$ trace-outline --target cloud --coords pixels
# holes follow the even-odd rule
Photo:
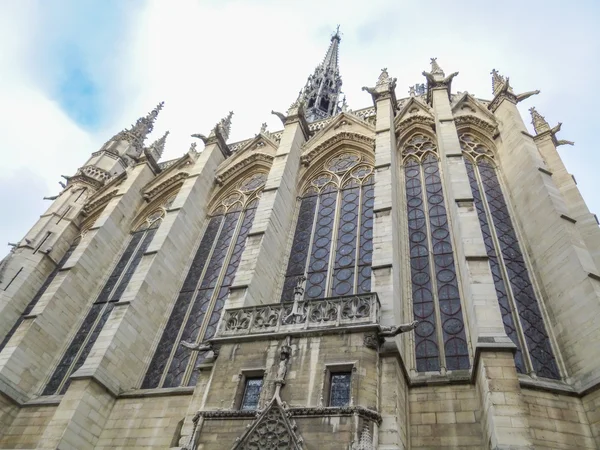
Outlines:
[[[420,72],[428,67],[430,57],[435,56],[447,72],[460,71],[452,88],[486,98],[491,98],[490,70],[495,67],[509,76],[516,91],[541,89],[543,93],[519,106],[527,123],[529,106],[535,105],[550,123],[564,122],[561,138],[577,141],[575,147],[560,150],[568,169],[575,174],[591,210],[600,212],[595,168],[600,162],[592,120],[599,97],[594,82],[600,65],[600,33],[596,26],[600,8],[593,2],[579,2],[576,8],[559,2],[508,2],[491,10],[489,4],[468,0],[459,3],[377,0],[366,3],[354,0],[285,2],[269,0],[198,1],[180,0],[173,2],[150,0],[91,2],[22,0],[5,4],[0,19],[0,94],[4,107],[0,114],[0,134],[3,138],[0,173],[5,180],[18,172],[36,186],[43,182],[48,195],[57,193],[59,174],[72,174],[101,144],[163,100],[167,103],[158,120],[152,139],[170,130],[164,158],[176,158],[188,150],[192,133],[207,133],[230,109],[235,111],[230,142],[253,136],[265,120],[273,131],[280,128],[280,122],[270,114],[271,109],[285,111],[327,50],[331,33],[341,24],[340,66],[349,106],[354,109],[370,105],[370,97],[360,87],[373,84],[383,66],[398,80],[397,97],[406,96],[409,85],[424,82]],[[34,222],[14,217],[9,231],[0,230],[0,242],[20,239]],[[26,205],[31,199],[16,191],[7,201]],[[43,212],[44,205],[30,203],[36,214]]]

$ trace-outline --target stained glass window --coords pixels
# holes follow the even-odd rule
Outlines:
[[[263,377],[256,377],[254,378],[246,378],[245,383],[245,387],[240,410],[253,410],[257,409],[259,401],[263,383]]]
[[[339,372],[335,373],[331,373],[330,376],[329,402],[329,406],[334,407],[345,407],[350,404],[351,394],[351,372]]]
[[[80,240],[79,236],[73,243],[46,279],[40,288],[25,309],[13,327],[10,329],[8,333],[0,343],[0,353],[23,321],[25,316],[29,315],[42,296],[45,292],[74,251]]]
[[[362,157],[353,153],[340,153],[323,164],[324,171],[316,175],[306,189],[301,199],[294,237],[285,277],[281,301],[293,301],[293,291],[297,278],[302,275],[306,275],[305,298],[313,299],[370,292],[372,247],[373,209],[374,198],[372,166],[364,161]]]
[[[515,364],[520,373],[536,372],[537,376],[560,380],[560,375],[532,282],[497,174],[493,160],[493,153],[472,133],[463,133],[460,137],[468,175],[490,265],[505,330],[518,349],[515,355]]]
[[[407,200],[408,230],[410,249],[410,260],[414,319],[420,322],[414,333],[417,371],[422,372],[431,371],[468,369],[470,365],[451,237],[440,174],[436,147],[432,139],[422,134],[416,134],[409,139],[403,148],[405,184]]]
[[[247,177],[231,189],[224,197],[213,211],[171,314],[142,384],[142,389],[195,385],[199,374],[198,364],[207,356],[206,352],[198,354],[180,345],[181,341],[192,342],[201,342],[214,337],[226,298],[240,262],[248,234],[252,226],[260,193],[266,179],[266,174],[259,173]]]
[[[169,204],[171,197],[167,201],[147,215],[145,219],[132,234],[126,247],[84,320],[41,395],[65,394],[70,382],[69,377],[83,365],[92,348],[109,317],[115,305],[120,299],[151,242],[165,214],[165,206]]]

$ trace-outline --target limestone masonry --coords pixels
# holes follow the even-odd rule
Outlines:
[[[422,84],[411,86],[408,98],[396,98],[396,81],[384,68],[373,86],[362,88],[374,105],[352,112],[342,98],[337,31],[323,60],[286,113],[272,112],[282,120],[283,130],[270,133],[265,124],[253,138],[228,145],[232,112],[219,121],[208,135],[197,134],[189,151],[178,160],[160,161],[167,135],[148,146],[145,142],[163,105],[114,136],[65,182],[47,210],[0,264],[0,449],[372,450],[423,449],[598,449],[600,443],[600,229],[556,149],[567,142],[532,106],[530,110],[536,135],[529,134],[515,105],[540,92],[516,93],[507,78],[492,70],[492,93],[487,101],[450,89],[457,72],[447,75],[434,58]]]

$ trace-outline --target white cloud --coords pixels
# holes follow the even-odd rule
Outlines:
[[[378,0],[367,3],[354,0],[285,2],[277,1],[206,1],[180,0],[173,2],[156,0],[134,3],[120,15],[121,20],[96,41],[71,14],[81,14],[80,8],[61,8],[64,18],[39,13],[44,3],[31,1],[15,2],[0,15],[0,95],[5,105],[0,115],[0,134],[3,138],[0,177],[7,178],[21,168],[27,166],[29,175],[45,182],[49,194],[55,194],[60,173],[70,174],[113,133],[127,126],[163,99],[167,104],[160,114],[153,137],[171,130],[164,158],[178,157],[189,148],[191,132],[207,133],[230,109],[235,112],[230,142],[253,136],[265,120],[272,130],[281,128],[278,120],[270,114],[271,109],[285,111],[324,54],[336,24],[342,24],[341,69],[350,108],[368,107],[371,98],[359,88],[373,83],[382,67],[387,67],[392,76],[398,77],[397,97],[403,97],[411,84],[424,81],[420,71],[428,67],[429,57],[435,56],[447,72],[460,71],[453,88],[489,98],[491,87],[489,72],[494,66],[510,76],[516,91],[541,89],[543,94],[525,102],[521,109],[528,123],[527,108],[535,104],[551,123],[564,122],[561,138],[575,140],[578,146],[561,151],[568,169],[574,172],[591,209],[600,212],[595,168],[600,162],[591,121],[599,96],[594,87],[599,64],[599,32],[595,26],[598,14],[595,4],[566,8],[560,3],[511,1],[499,8],[473,1],[437,2]],[[41,58],[36,51],[45,35],[33,29],[49,30],[53,41],[84,39],[88,44],[85,63],[103,83],[102,94],[106,114],[99,130],[84,131],[65,114],[47,91],[51,81],[40,75],[40,67],[52,66],[52,48]],[[16,218],[10,232],[0,230],[0,242],[19,239],[33,223]],[[22,203],[29,201],[17,191],[10,199]],[[57,71],[50,67],[47,77],[55,77]],[[32,205],[38,215],[42,206]]]

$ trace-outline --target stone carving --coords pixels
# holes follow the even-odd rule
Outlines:
[[[237,174],[244,170],[254,162],[263,162],[271,166],[274,156],[265,153],[259,152],[255,152],[250,154],[250,155],[234,164],[216,176],[215,180],[219,186],[224,184],[231,178]]]
[[[561,129],[562,125],[563,124],[559,122],[555,127],[551,128],[548,123],[542,115],[538,113],[536,109],[537,108],[533,107],[529,109],[532,119],[532,123],[536,132],[536,138],[542,138],[540,137],[550,136],[555,146],[566,145],[574,145],[574,141],[562,140],[557,140],[556,135]]]
[[[278,117],[281,121],[284,126],[286,126],[285,125],[287,118],[285,115],[279,112],[272,110],[271,113],[272,114]]]
[[[275,383],[278,384],[284,384],[287,371],[288,362],[290,358],[291,354],[291,337],[287,335],[285,342],[282,346],[280,350],[280,359],[278,367],[277,376]]]
[[[348,132],[341,132],[315,147],[301,157],[301,163],[307,167],[317,155],[334,145],[342,141],[352,141],[352,143],[363,143],[369,146],[370,149],[374,150],[375,140],[369,137],[358,133]]]
[[[224,318],[216,336],[242,335],[263,333],[284,332],[309,328],[326,328],[362,324],[377,323],[379,304],[376,294],[371,293],[352,296],[313,300],[300,300],[303,291],[296,291],[296,299],[294,303],[287,302],[254,307],[240,308],[225,311]]]
[[[473,115],[468,114],[459,116],[454,119],[455,124],[459,127],[463,125],[473,125],[479,128],[491,136],[494,136],[497,132],[497,127],[486,121],[478,117]]]
[[[380,86],[385,84],[390,83],[390,77],[387,71],[387,68],[383,68],[382,70],[381,68],[381,74],[380,74],[376,83],[376,86]]]
[[[83,215],[86,216],[90,215],[94,211],[107,204],[110,199],[114,197],[118,193],[118,189],[114,189],[85,204],[82,211]]]
[[[515,94],[511,86],[510,87],[509,77],[502,77],[494,68],[491,73],[492,75],[492,83],[495,97],[488,105],[488,109],[493,112],[497,109],[501,102],[505,99],[514,104],[516,104],[532,96],[540,93],[540,90],[530,91],[520,94]]]
[[[413,322],[396,326],[379,326],[379,338],[391,337],[395,337],[399,334],[414,330],[420,322],[418,321],[413,321]]]
[[[301,316],[303,317],[305,313],[299,313],[298,306],[299,302],[303,299],[304,291],[305,291],[304,284],[307,278],[303,275],[298,277],[296,281],[296,285],[294,288],[294,296],[293,305],[290,313],[283,319],[284,323],[291,323],[296,317]]]
[[[166,140],[170,132],[166,131],[164,135],[151,144],[147,151],[151,154],[155,161],[158,161],[161,157],[164,151]]]
[[[375,450],[373,443],[373,439],[371,435],[370,429],[368,424],[365,424],[358,442],[353,443],[352,450]]]
[[[415,125],[423,125],[429,128],[433,128],[435,124],[433,118],[422,115],[412,115],[407,117],[398,124],[396,128],[397,135],[401,135],[408,129]]]
[[[169,178],[143,194],[143,198],[148,202],[149,202],[158,197],[162,193],[169,189],[173,186],[181,182],[186,179],[190,175],[186,172],[180,172],[175,175]]]
[[[432,91],[438,89],[445,89],[448,93],[448,97],[450,98],[452,79],[457,76],[459,72],[455,72],[446,77],[444,72],[437,62],[437,58],[431,58],[431,65],[432,67],[431,72],[422,71],[422,75],[427,79],[427,102],[432,103]]]
[[[206,145],[208,142],[208,137],[204,135],[199,133],[194,133],[196,134],[192,134],[191,137],[196,138],[202,140],[202,142]]]
[[[212,343],[207,342],[199,343],[192,343],[185,341],[181,341],[180,344],[182,346],[193,351],[203,352],[206,351],[213,351],[213,347]]]
[[[370,348],[374,350],[378,350],[379,348],[380,341],[379,336],[375,333],[368,333],[364,335],[363,341],[363,345],[368,348]]]

